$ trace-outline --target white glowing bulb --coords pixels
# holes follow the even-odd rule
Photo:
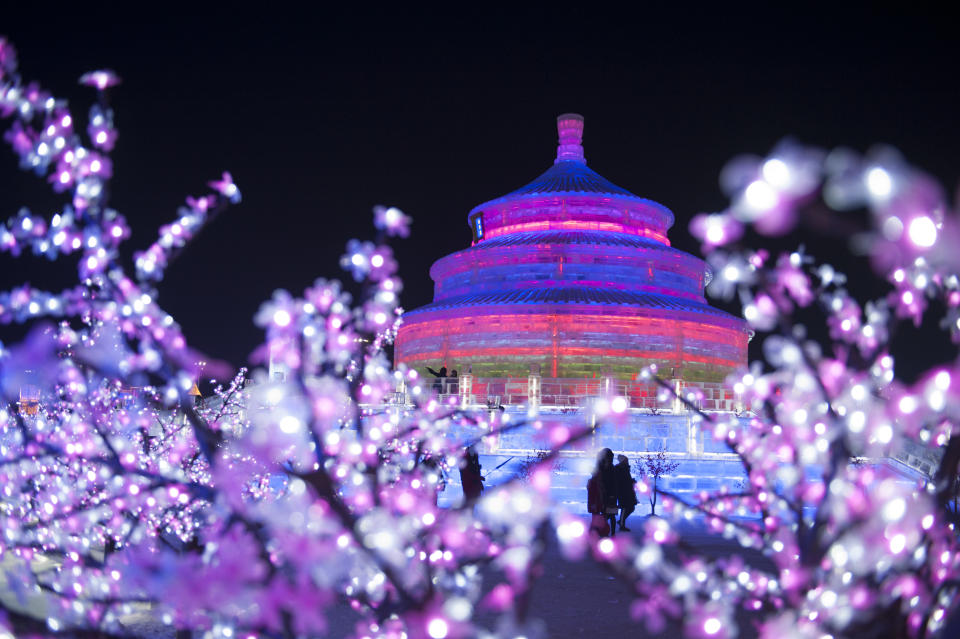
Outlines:
[[[583,536],[586,530],[582,522],[578,521],[571,521],[560,525],[557,529],[557,534],[561,541],[568,542],[572,540]]]
[[[902,498],[896,498],[884,505],[882,509],[882,515],[885,520],[892,522],[900,520],[906,514],[906,501]]]
[[[891,538],[889,546],[892,553],[894,554],[898,554],[903,551],[906,545],[906,539],[905,535],[901,534],[896,534]]]
[[[913,396],[908,395],[901,398],[898,406],[900,411],[905,414],[910,414],[914,412],[918,407],[917,399]]]
[[[273,320],[276,325],[280,327],[286,327],[291,323],[292,319],[288,311],[284,309],[279,309],[274,313]]]
[[[829,553],[830,557],[837,566],[842,567],[846,564],[849,558],[848,552],[844,546],[840,544],[836,544],[830,547]]]
[[[928,216],[919,216],[910,221],[908,228],[908,235],[912,243],[917,246],[923,248],[929,248],[936,242],[937,236],[937,229],[935,223]]]
[[[891,194],[892,188],[892,180],[890,174],[884,169],[880,167],[874,167],[867,172],[866,179],[867,188],[872,195],[879,198],[885,198]]]
[[[866,424],[866,414],[862,411],[853,411],[848,419],[848,427],[851,432],[857,433],[862,432]]]
[[[721,621],[713,616],[705,621],[703,625],[704,631],[707,635],[712,635],[717,634],[720,630],[722,626]]]
[[[789,186],[791,177],[790,170],[787,164],[778,158],[771,158],[764,163],[762,169],[762,175],[767,182],[779,188],[785,188]]]
[[[708,222],[706,233],[706,240],[712,244],[718,244],[723,242],[725,235],[724,230],[721,224]]]
[[[756,180],[747,187],[744,193],[747,204],[756,211],[765,211],[774,207],[777,202],[777,196],[776,192],[769,183],[763,180]]]
[[[381,267],[384,263],[384,259],[382,255],[376,254],[371,257],[371,265],[375,268]]]
[[[433,639],[443,639],[448,636],[449,628],[447,622],[440,618],[433,618],[428,624],[427,631],[429,636]]]
[[[301,424],[300,420],[294,416],[290,415],[287,415],[280,419],[278,425],[281,431],[288,434],[294,434],[299,431]]]
[[[876,438],[880,443],[885,444],[890,443],[893,438],[893,429],[889,424],[885,424],[876,429]]]
[[[938,372],[934,378],[934,383],[938,389],[943,390],[948,390],[950,386],[951,378],[950,374],[947,370],[943,370]]]

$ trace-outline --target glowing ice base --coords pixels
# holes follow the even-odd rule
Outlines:
[[[685,498],[704,491],[718,491],[725,487],[732,492],[739,490],[746,481],[742,464],[723,442],[718,442],[699,424],[693,422],[689,413],[656,415],[634,412],[623,426],[604,425],[587,438],[564,450],[552,472],[551,501],[575,514],[586,515],[586,483],[593,470],[597,452],[606,447],[629,458],[637,480],[642,479],[635,470],[641,456],[664,450],[669,458],[680,463],[676,471],[659,479],[658,487]],[[487,491],[514,478],[524,464],[535,458],[537,451],[545,450],[543,431],[527,426],[498,436],[478,447]],[[913,484],[924,477],[922,473],[904,463],[902,454],[895,457],[869,462],[883,473]],[[446,488],[440,495],[439,504],[444,507],[460,506],[463,498],[457,470],[448,479]],[[583,423],[583,414],[558,413],[540,415],[544,423],[564,422],[574,426]],[[465,441],[475,439],[476,430],[450,430],[449,436]],[[650,515],[650,505],[644,495],[640,495],[635,515]],[[513,409],[506,412],[512,422],[527,418],[525,410]],[[807,478],[814,481],[818,475],[818,468],[807,468]],[[746,417],[740,423],[746,427]],[[663,509],[658,501],[658,513]]]

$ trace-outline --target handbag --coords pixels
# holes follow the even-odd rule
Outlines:
[[[603,514],[596,513],[593,514],[591,519],[590,530],[595,532],[602,537],[609,535],[610,531],[609,523]]]

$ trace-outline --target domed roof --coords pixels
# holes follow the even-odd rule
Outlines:
[[[476,206],[470,211],[470,215],[483,209],[510,201],[531,196],[588,194],[621,197],[637,201],[665,212],[672,222],[673,216],[671,211],[657,202],[639,197],[627,190],[614,184],[587,166],[582,145],[583,119],[582,115],[569,113],[557,117],[559,140],[556,160],[552,166],[531,182],[505,195]]]
[[[614,184],[588,167],[584,163],[568,160],[564,160],[556,163],[530,183],[506,195],[502,199],[520,195],[531,195],[549,193],[571,193],[575,192],[617,195],[621,195],[633,198],[637,197],[625,189]]]

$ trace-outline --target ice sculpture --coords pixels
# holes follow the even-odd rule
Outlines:
[[[582,143],[583,117],[575,113],[558,116],[559,142],[555,164],[525,187],[475,207],[467,217],[474,239],[471,247],[439,259],[429,271],[436,287],[433,303],[404,313],[395,348],[396,362],[426,373],[426,368],[471,371],[475,388],[486,378],[518,378],[537,370],[545,378],[610,378],[632,381],[645,366],[656,363],[666,376],[691,382],[722,382],[729,372],[745,365],[749,331],[743,320],[708,305],[702,293],[711,273],[703,260],[671,247],[666,233],[675,221],[670,209],[616,186],[586,166]]]

